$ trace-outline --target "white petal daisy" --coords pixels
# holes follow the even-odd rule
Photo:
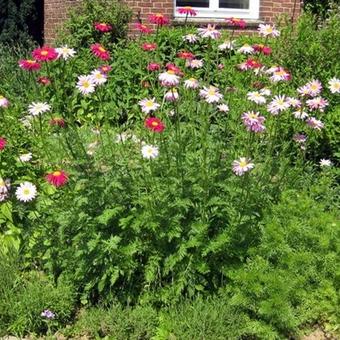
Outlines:
[[[28,108],[28,112],[33,116],[38,116],[39,114],[47,112],[51,110],[51,106],[45,102],[32,102],[32,104],[30,104]]]
[[[18,200],[23,202],[27,202],[31,201],[35,198],[37,194],[37,190],[35,185],[30,182],[26,182],[28,181],[21,183],[17,189],[16,190],[15,194]]]

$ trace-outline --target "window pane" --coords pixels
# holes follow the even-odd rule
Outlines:
[[[249,0],[219,0],[219,8],[226,8],[243,9],[249,9]]]
[[[177,0],[176,2],[176,6],[179,7],[189,6],[196,7],[201,7],[208,8],[209,6],[209,0],[200,0],[192,1],[188,0],[180,1],[182,0]]]

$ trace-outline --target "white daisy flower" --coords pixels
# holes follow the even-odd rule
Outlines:
[[[178,91],[175,89],[173,89],[165,93],[165,97],[164,95],[165,100],[172,102],[178,100],[179,96]]]
[[[168,70],[168,71],[161,73],[158,78],[162,85],[165,86],[176,86],[178,85],[180,81],[180,77],[177,75],[176,75],[175,71],[171,70]]]
[[[78,81],[76,85],[77,89],[84,95],[86,95],[94,92],[95,90],[95,84],[93,80],[93,77],[89,75],[83,75],[78,77]]]
[[[268,111],[274,115],[276,115],[285,110],[289,108],[290,106],[289,102],[286,99],[285,95],[277,95],[279,96],[275,96],[272,101],[268,104],[267,109]]]
[[[26,153],[28,154],[23,154],[19,156],[19,160],[22,162],[29,162],[32,158],[32,153]]]
[[[97,85],[101,85],[104,84],[107,80],[107,76],[99,70],[95,70],[91,72],[90,76],[92,77],[92,81]]]
[[[305,85],[308,86],[309,90],[309,95],[313,97],[317,96],[321,91],[322,89],[322,85],[320,81],[318,80],[312,80]]]
[[[209,88],[207,87],[202,87],[204,88],[200,90],[200,96],[202,97],[209,103],[219,102],[222,99],[223,95],[219,93],[219,89],[213,86],[209,86]]]
[[[28,108],[28,112],[33,116],[38,116],[39,114],[47,112],[51,110],[51,106],[45,102],[32,102],[32,104],[30,104]]]
[[[321,167],[328,167],[332,166],[332,164],[331,160],[327,159],[321,159],[319,163]]]
[[[268,24],[260,24],[258,28],[259,34],[265,37],[270,36],[274,37],[278,37],[280,34],[280,33],[275,27]]]
[[[245,157],[240,157],[239,160],[234,160],[232,163],[232,170],[236,176],[241,176],[255,167],[254,163],[252,163],[250,159],[248,159]]]
[[[304,120],[309,117],[308,113],[305,112],[305,111],[297,110],[299,111],[295,111],[292,113],[295,118],[302,120]]]
[[[58,52],[58,58],[64,58],[62,59],[66,60],[75,56],[76,52],[73,48],[70,48],[66,45],[59,48],[56,48],[57,54]]]
[[[335,78],[330,79],[328,82],[329,88],[331,92],[331,93],[335,94],[336,93],[340,93],[340,79],[338,79],[334,77]]]
[[[235,46],[235,40],[231,41],[226,41],[218,46],[218,49],[222,51],[227,50],[234,50]]]
[[[259,89],[261,90],[259,91],[261,95],[266,96],[270,96],[271,94],[271,90],[267,88],[261,88],[263,89]]]
[[[217,107],[220,112],[225,112],[223,113],[229,112],[229,106],[226,104],[221,104],[217,106]]]
[[[31,201],[35,198],[37,194],[37,190],[35,185],[30,182],[24,181],[26,182],[21,183],[17,189],[16,190],[15,194],[18,200],[23,202],[27,202]]]
[[[191,59],[193,60],[187,60],[186,63],[186,67],[188,67],[194,69],[200,68],[203,67],[203,60],[195,59]]]
[[[254,53],[254,51],[253,47],[248,44],[245,44],[237,50],[239,51],[237,52],[245,54],[250,54]]]
[[[198,28],[197,30],[199,35],[204,38],[218,39],[221,35],[221,32],[216,29],[216,25],[207,24],[209,25],[205,28]]]
[[[159,150],[157,146],[149,145],[143,145],[141,149],[141,151],[143,158],[149,159],[153,159],[157,157],[159,154]]]
[[[31,128],[32,126],[32,120],[35,118],[32,116],[27,115],[27,116],[20,118],[19,120],[23,125],[24,126],[27,128]]]
[[[148,114],[153,111],[157,110],[160,106],[161,105],[155,102],[155,98],[149,99],[146,98],[138,102],[141,107],[142,111],[143,112],[147,114]]]
[[[199,84],[198,80],[194,78],[190,78],[184,81],[184,87],[188,89],[194,89],[198,88]]]
[[[256,103],[257,104],[264,104],[266,103],[266,99],[261,93],[257,91],[255,91],[247,93],[247,96],[248,100],[249,100]]]
[[[194,43],[198,40],[198,36],[194,34],[188,34],[182,37],[184,41],[186,41],[190,43]]]

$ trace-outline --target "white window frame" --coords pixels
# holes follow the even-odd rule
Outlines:
[[[197,11],[197,16],[191,18],[199,19],[200,18],[211,18],[220,19],[233,17],[236,18],[248,19],[255,20],[259,19],[260,0],[249,0],[249,9],[232,9],[219,8],[219,0],[209,0],[209,7],[204,8],[202,7],[191,7]],[[176,0],[174,0],[174,16],[177,18],[185,18],[185,15],[180,15],[177,10],[181,7],[176,7]]]

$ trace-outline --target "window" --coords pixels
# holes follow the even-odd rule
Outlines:
[[[198,12],[196,18],[226,18],[231,17],[247,19],[259,19],[259,0],[175,0],[175,17],[182,17],[186,15],[180,15],[177,11],[178,8],[187,6],[191,6]]]

